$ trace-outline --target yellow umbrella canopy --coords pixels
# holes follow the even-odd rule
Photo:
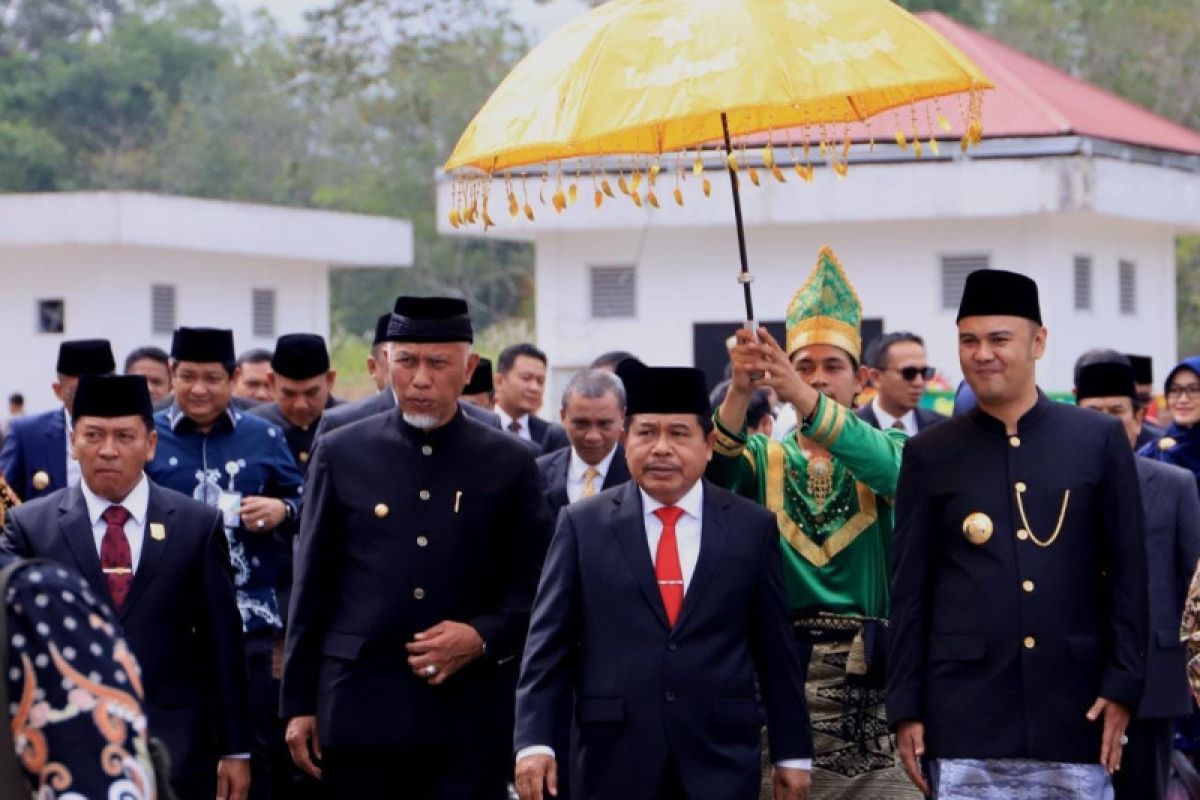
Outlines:
[[[838,139],[830,127],[865,120],[884,111],[925,99],[992,88],[982,72],[940,34],[889,0],[611,0],[572,21],[528,54],[508,75],[466,129],[444,168],[452,172],[470,168],[489,174],[526,166],[582,157],[676,152],[722,139],[722,112],[733,135],[825,125],[829,141]]]
[[[493,224],[487,201],[495,179],[504,180],[509,215],[536,218],[524,180],[532,172],[541,176],[540,200],[553,177],[552,206],[560,213],[577,199],[579,180],[591,180],[596,207],[615,196],[609,177],[636,204],[660,205],[654,186],[661,170],[675,172],[674,202],[684,204],[680,183],[686,169],[699,176],[706,196],[711,189],[701,151],[705,144],[722,142],[732,186],[748,321],[753,319],[737,171],[744,166],[753,184],[760,180],[756,166],[735,153],[732,138],[762,133],[766,141],[757,162],[781,182],[786,180],[775,156],[775,145],[788,147],[788,159],[801,179],[812,180],[811,147],[840,175],[845,176],[853,138],[874,140],[869,119],[883,112],[908,106],[905,121],[898,110],[886,134],[921,156],[920,123],[935,154],[934,119],[945,132],[951,128],[936,100],[919,114],[915,103],[954,94],[964,123],[963,149],[981,140],[981,91],[993,87],[971,61],[931,28],[889,0],[610,0],[567,24],[528,54],[503,81],[468,126],[443,169],[454,178],[449,219],[452,226],[482,222],[485,228]]]

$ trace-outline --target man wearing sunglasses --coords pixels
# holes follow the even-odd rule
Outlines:
[[[870,380],[878,391],[871,402],[859,408],[856,412],[861,419],[880,429],[897,428],[911,436],[946,419],[942,415],[919,406],[929,381],[935,376],[937,370],[929,366],[923,340],[914,333],[902,331],[886,334],[876,339],[867,349],[864,361],[868,368]]]

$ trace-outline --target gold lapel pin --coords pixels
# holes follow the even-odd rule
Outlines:
[[[46,489],[50,484],[50,477],[46,471],[38,470],[32,477],[32,481],[31,482],[34,489],[40,491]]]
[[[310,455],[308,451],[302,451],[298,454],[298,458],[301,463],[306,463],[309,461]]]
[[[376,517],[382,519],[388,516],[390,509],[385,503],[379,503],[374,508],[374,513]]]
[[[994,528],[992,521],[985,513],[975,512],[968,515],[962,523],[963,534],[970,543],[981,546],[987,542],[992,536]]]
[[[157,541],[163,541],[166,537],[166,531],[165,526],[161,523],[150,523],[150,532],[151,538]]]

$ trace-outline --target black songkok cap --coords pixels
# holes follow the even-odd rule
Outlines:
[[[271,361],[271,367],[274,372],[288,379],[300,381],[326,374],[330,369],[330,360],[325,341],[320,335],[300,333],[281,336],[277,341]]]
[[[473,342],[473,333],[466,302],[458,298],[401,296],[397,300],[387,329],[387,341],[424,343]]]
[[[1150,356],[1126,354],[1134,373],[1134,379],[1137,384],[1153,384],[1153,361]]]
[[[211,363],[232,364],[236,363],[236,358],[232,331],[227,329],[181,327],[174,332],[171,350],[171,357],[176,360],[198,363]]]
[[[1129,365],[1117,362],[1099,362],[1083,366],[1080,370],[1076,388],[1076,401],[1088,398],[1101,397],[1128,397],[1136,400],[1136,391],[1134,371]]]
[[[140,375],[103,376],[85,375],[80,378],[72,409],[72,418],[77,420],[83,417],[94,417],[109,418],[130,416],[151,417],[154,412],[145,377]]]
[[[60,345],[56,367],[56,372],[60,374],[75,377],[86,375],[104,375],[114,372],[116,366],[109,341],[104,339],[63,341]]]
[[[618,374],[625,386],[627,395],[627,415],[631,417],[637,414],[695,414],[706,419],[712,415],[704,373],[699,369],[684,367],[648,367],[636,361],[628,360],[619,365]]]
[[[388,341],[388,328],[392,314],[389,312],[382,315],[377,319],[372,347],[378,346],[380,344]]]
[[[472,376],[471,380],[463,390],[463,394],[467,395],[471,395],[494,391],[493,376],[493,369],[491,360],[486,358],[481,358]]]
[[[1000,270],[983,269],[972,272],[967,277],[956,321],[973,316],[1013,316],[1025,318],[1041,324],[1041,318],[1037,284],[1026,275]]]

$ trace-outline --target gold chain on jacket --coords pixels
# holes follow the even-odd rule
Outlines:
[[[1069,489],[1064,491],[1062,504],[1056,526],[1050,538],[1044,541],[1040,540],[1034,533],[1027,518],[1022,498],[1027,486],[1022,482],[1017,482],[1016,487],[1016,498],[1020,517],[1023,525],[1031,540],[1035,545],[1045,548],[1051,546],[1056,540],[1061,532],[1068,506],[1071,493]]]

